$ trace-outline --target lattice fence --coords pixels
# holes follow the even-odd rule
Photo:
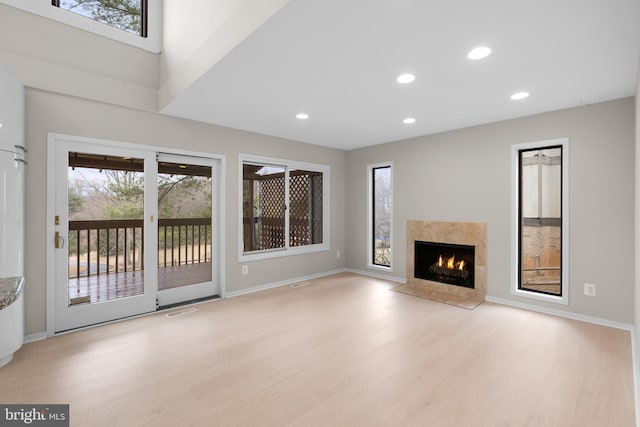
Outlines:
[[[271,249],[284,247],[285,238],[284,233],[285,218],[284,179],[283,174],[260,181],[260,215],[261,225],[259,229],[260,234],[259,239],[261,243],[261,249]]]
[[[322,174],[317,172],[303,171],[296,171],[290,175],[290,246],[298,246],[322,243]]]
[[[254,180],[245,180],[244,220],[245,226],[245,251],[262,250],[285,247],[285,187],[284,174],[273,174],[264,176],[253,175]],[[310,171],[295,170],[290,172],[289,191],[289,246],[299,246],[322,243],[323,229],[323,173]],[[253,193],[258,194],[257,213],[247,205],[253,198]],[[246,217],[247,212],[252,212],[255,217]]]

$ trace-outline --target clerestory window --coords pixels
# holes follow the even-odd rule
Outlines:
[[[147,38],[147,13],[148,5],[147,0],[52,0],[52,5],[121,30]]]

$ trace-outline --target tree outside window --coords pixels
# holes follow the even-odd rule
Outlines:
[[[147,0],[52,0],[52,5],[60,8],[83,16],[124,31],[144,37],[147,37],[146,24],[146,18]]]
[[[391,168],[390,164],[385,166],[375,167],[371,168],[372,200],[371,215],[372,213],[372,252],[371,256],[373,265],[385,267],[391,267],[392,251],[391,244],[392,212],[392,191]]]

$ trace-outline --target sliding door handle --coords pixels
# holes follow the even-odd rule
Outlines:
[[[56,249],[59,249],[64,247],[64,239],[60,234],[58,231],[56,231],[54,237],[54,244]]]

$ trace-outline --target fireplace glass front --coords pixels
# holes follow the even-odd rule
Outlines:
[[[475,247],[473,246],[434,242],[415,241],[414,277],[426,280],[474,289],[474,275],[475,267],[474,263],[475,255]]]

